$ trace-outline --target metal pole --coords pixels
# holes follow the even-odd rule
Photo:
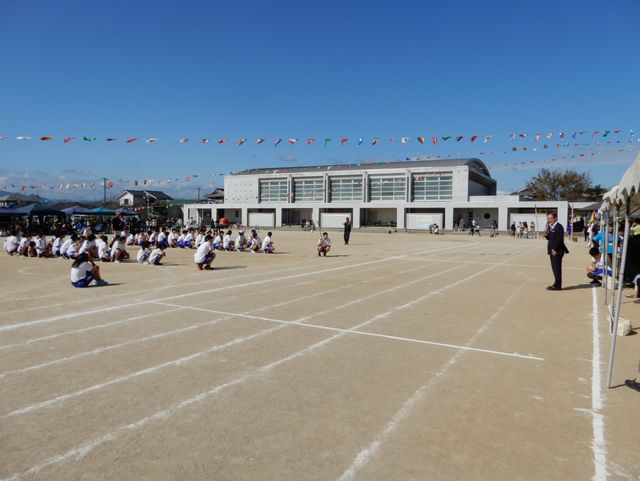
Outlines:
[[[608,230],[609,212],[608,210],[604,212],[603,221],[601,226],[601,230],[603,234],[603,245],[605,246],[604,251],[601,255],[603,256],[603,278],[605,282],[603,282],[604,289],[604,293],[605,305],[608,305],[608,283],[609,279],[608,272],[609,267],[608,258]]]
[[[613,252],[611,257],[613,286],[611,290],[611,314],[613,314],[615,307],[615,292],[616,288],[615,281],[617,275],[618,269],[617,255],[618,251],[618,242],[619,220],[620,214],[619,210],[616,205],[614,209],[614,222],[612,236],[613,234]],[[608,243],[607,245],[607,252],[608,250]]]
[[[622,253],[618,284],[618,289],[616,307],[614,310],[613,325],[612,339],[609,357],[609,361],[607,383],[608,388],[611,388],[611,383],[613,368],[616,346],[618,324],[622,299],[622,294],[626,260],[630,227],[629,225],[630,203],[631,201],[629,197],[626,202],[625,217],[625,225],[622,249]]]

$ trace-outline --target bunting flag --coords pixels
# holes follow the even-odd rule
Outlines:
[[[20,136],[16,137],[16,140],[21,141],[28,140],[32,139],[32,137],[26,136]]]
[[[7,138],[5,136],[0,136],[0,141],[3,141]]]
[[[364,140],[362,137],[359,137],[357,141],[358,146],[362,145],[362,144]]]
[[[521,138],[526,138],[527,136],[527,134],[525,133],[520,133],[519,136]]]
[[[342,137],[340,141],[342,145],[344,145],[348,142],[348,138],[344,137],[343,139]]]
[[[433,136],[432,139],[432,143],[435,145],[437,145],[438,141],[438,137],[437,136]]]
[[[129,138],[124,142],[128,143],[131,143],[136,141],[139,139],[137,138]]]
[[[542,136],[540,133],[536,133],[534,137],[534,139],[536,142],[540,140]]]
[[[266,139],[264,138],[258,138],[256,142],[257,144],[261,144],[265,142]]]
[[[315,142],[316,139],[314,138],[308,138],[306,142],[308,146],[309,145],[310,145]]]
[[[491,141],[492,137],[491,135],[486,135],[484,138],[483,142],[486,144],[487,143],[490,141]]]
[[[463,140],[464,138],[464,136],[457,136],[456,138],[456,142],[459,142]]]
[[[278,139],[276,139],[273,145],[274,145],[274,147],[279,145],[282,141],[281,137],[280,139],[279,137]]]
[[[371,142],[371,145],[375,145],[378,144],[379,140],[378,138],[373,138]]]
[[[599,130],[598,132],[597,130],[592,133],[592,138],[598,135],[599,134]]]
[[[326,146],[333,140],[330,138],[325,138],[324,141],[324,146]]]
[[[606,137],[610,134],[610,131],[608,130],[606,130],[603,135],[603,137],[607,138]]]
[[[296,143],[298,139],[296,138],[290,138],[286,141],[291,145],[294,145]]]
[[[179,141],[179,143],[183,144],[187,143],[191,141],[191,138],[180,138]]]
[[[144,142],[149,143],[153,143],[158,141],[160,139],[156,138],[149,138]]]
[[[424,136],[421,136],[417,137],[417,139],[420,144],[424,144],[425,140],[425,137]]]
[[[478,137],[479,136],[475,135],[471,137],[470,140],[472,143],[475,142],[475,141]]]
[[[444,141],[446,141],[450,139],[452,137],[450,136],[443,136],[442,139]]]
[[[246,141],[246,138],[242,138],[236,141],[236,145],[239,146],[243,145]]]
[[[93,142],[91,141],[96,141],[97,139],[96,137],[90,138],[92,137],[85,137],[87,136],[83,137],[83,140],[86,141]]]
[[[219,144],[223,144],[229,140],[226,138],[221,138],[216,142]]]
[[[409,138],[407,137],[402,137],[401,139],[401,143],[403,144],[407,144],[409,140]]]
[[[395,141],[395,137],[390,137],[388,138],[389,142],[393,142]]]
[[[554,133],[551,132],[547,133],[546,137],[547,139],[551,139],[553,138],[553,134]]]
[[[516,139],[516,135],[515,133],[511,133],[509,137],[512,141]]]
[[[65,137],[63,140],[64,143],[66,144],[74,140],[76,138],[72,137]]]
[[[49,136],[44,136],[39,139],[42,141],[50,141],[54,140],[54,138]]]
[[[210,141],[210,139],[206,138],[202,138],[204,139],[200,139],[200,142],[204,144],[208,144]]]
[[[106,141],[109,142],[116,141],[117,139],[118,138],[108,137],[107,136]]]

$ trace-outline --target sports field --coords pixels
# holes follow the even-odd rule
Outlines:
[[[318,258],[314,250],[317,232],[275,232],[276,254],[220,253],[211,272],[193,269],[193,251],[170,249],[165,267],[128,263],[102,265],[102,273],[111,286],[75,289],[69,285],[69,261],[0,257],[0,360],[0,480],[80,480],[299,481],[324,480],[569,480],[640,479],[639,394],[626,387],[604,390],[609,342],[607,311],[601,302],[603,290],[589,287],[583,269],[589,260],[583,242],[574,244],[565,260],[564,292],[546,292],[552,278],[544,241],[446,235],[353,232],[352,245],[342,246],[339,233],[332,233],[334,249],[328,258]],[[637,375],[640,335],[620,338],[614,381],[618,384]],[[634,300],[625,297],[622,315],[639,324]]]

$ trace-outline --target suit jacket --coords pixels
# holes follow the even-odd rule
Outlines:
[[[548,255],[552,255],[552,250],[555,250],[557,254],[561,256],[569,252],[565,244],[564,239],[564,229],[562,225],[557,222],[554,227],[548,227],[546,235],[548,242],[547,247]]]

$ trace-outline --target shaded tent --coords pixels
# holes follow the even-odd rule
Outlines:
[[[128,210],[123,208],[119,208],[115,210],[115,214],[120,215],[127,216],[131,216],[138,215],[139,213],[135,211]]]
[[[63,212],[38,203],[34,203],[27,206],[22,207],[15,209],[15,215],[25,215],[29,217],[42,216],[59,216],[63,214]]]
[[[102,207],[98,207],[91,210],[91,214],[99,216],[114,216],[116,212],[112,209],[110,209]]]
[[[92,214],[92,210],[85,207],[78,205],[73,206],[61,210],[67,215],[83,215]]]
[[[625,273],[630,241],[630,228],[631,214],[640,210],[640,153],[635,161],[624,174],[619,184],[604,194],[601,210],[607,220],[611,214],[614,221],[614,255],[617,254],[618,240],[617,232],[620,219],[625,221],[620,267],[618,275],[618,283],[612,283],[612,290],[610,316],[610,325],[612,337],[609,356],[607,384],[611,388],[611,383],[615,356],[617,335]],[[608,229],[605,229],[604,245],[608,246]],[[617,265],[614,258],[613,266],[615,280],[615,269]],[[605,299],[608,299],[607,292],[605,286]],[[608,256],[605,256],[605,268]]]
[[[0,207],[0,216],[23,216],[27,214],[16,212],[17,208],[7,207]]]

